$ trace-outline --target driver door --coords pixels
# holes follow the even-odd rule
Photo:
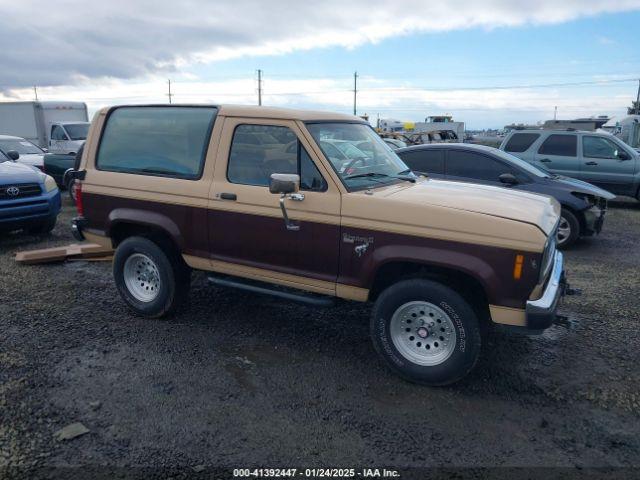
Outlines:
[[[339,262],[340,205],[341,199],[339,190],[294,121],[260,119],[226,118],[218,152],[208,214],[210,256],[214,270],[328,294],[334,294]],[[302,200],[285,199],[284,203],[290,219],[299,229],[287,229],[280,206],[280,195],[268,192],[271,173],[297,173],[301,178],[300,192]]]

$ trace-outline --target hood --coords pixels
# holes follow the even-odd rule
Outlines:
[[[44,163],[44,154],[21,154],[17,161],[19,163],[26,164],[24,165],[38,166],[42,167]]]
[[[21,183],[42,183],[45,175],[33,167],[28,165],[23,164],[10,161],[6,161],[1,163],[0,164],[0,185],[16,184]]]
[[[561,188],[566,191],[587,194],[611,200],[615,198],[616,196],[610,192],[589,183],[574,178],[562,176],[556,176],[548,179],[549,184]]]
[[[399,201],[432,205],[470,212],[527,223],[536,226],[548,236],[557,223],[560,211],[559,203],[552,197],[497,187],[439,180],[427,180],[418,182],[410,187],[390,192],[389,197]]]

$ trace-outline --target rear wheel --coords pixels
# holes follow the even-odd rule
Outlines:
[[[190,286],[190,270],[177,253],[168,248],[161,248],[158,244],[147,238],[141,237],[130,237],[122,242],[117,248],[114,257],[113,272],[116,285],[121,296],[134,312],[145,317],[156,318],[166,316],[174,312],[187,296]]]
[[[469,373],[477,361],[481,344],[479,324],[473,308],[455,291],[437,282],[423,279],[404,280],[391,286],[380,295],[375,304],[371,320],[371,333],[374,346],[388,367],[398,375],[409,381],[429,385],[444,385],[456,382]]]
[[[76,203],[77,195],[77,193],[74,187],[75,183],[75,179],[72,179],[67,182],[66,187],[68,193],[70,197],[74,204]]]
[[[557,246],[560,250],[566,248],[573,244],[578,239],[580,232],[580,223],[574,214],[570,211],[563,208],[561,211],[561,216],[556,237],[557,241]]]

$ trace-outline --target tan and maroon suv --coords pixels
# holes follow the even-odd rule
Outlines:
[[[491,187],[430,180],[413,174],[366,122],[356,117],[337,114],[258,107],[149,105],[106,108],[95,115],[78,172],[78,218],[72,223],[76,237],[116,248],[113,270],[118,291],[135,313],[152,318],[171,314],[188,293],[191,269],[207,271],[212,282],[322,306],[334,297],[372,304],[371,333],[375,348],[390,368],[408,380],[433,385],[447,384],[462,378],[474,367],[481,347],[481,324],[495,323],[542,331],[553,323],[558,302],[564,290],[563,261],[553,242],[560,211],[558,203],[549,197]]]

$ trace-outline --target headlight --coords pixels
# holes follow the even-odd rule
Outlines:
[[[47,175],[45,177],[45,181],[44,183],[46,192],[50,192],[56,189],[57,189],[57,185],[55,181],[51,176]]]
[[[556,229],[550,235],[547,240],[543,253],[540,271],[539,283],[543,283],[548,275],[552,265],[555,254],[556,248]]]
[[[577,192],[572,192],[572,195],[583,200],[588,203],[588,205],[592,207],[592,206],[596,205],[597,201],[595,196],[588,194],[581,193]]]

